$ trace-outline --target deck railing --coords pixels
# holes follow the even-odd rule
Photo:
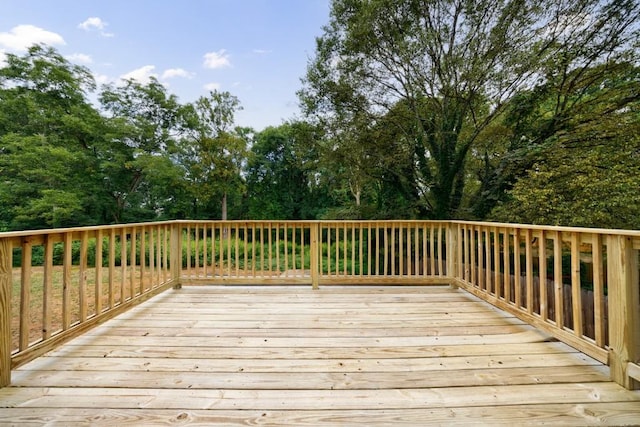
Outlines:
[[[0,387],[10,384],[10,370],[50,350],[69,339],[168,288],[189,284],[307,284],[314,286],[338,284],[447,284],[459,287],[541,329],[560,340],[609,365],[612,379],[628,388],[636,388],[640,377],[640,282],[640,231],[609,230],[450,221],[172,221],[97,227],[0,233]]]
[[[447,224],[443,222],[403,221],[316,221],[310,222],[238,221],[220,222],[193,221],[180,223],[182,240],[186,246],[183,251],[183,268],[180,281],[187,284],[208,283],[312,284],[315,288],[321,284],[399,283],[425,284],[429,283],[448,284],[451,278],[446,275],[445,235],[447,231]]]

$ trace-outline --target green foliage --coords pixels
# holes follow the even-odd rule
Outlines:
[[[247,193],[248,217],[252,219],[314,219],[318,212],[327,208],[322,202],[329,202],[320,182],[316,180],[317,174],[316,154],[312,147],[318,136],[317,130],[304,123],[290,123],[275,127],[269,127],[256,135],[247,164]]]
[[[518,185],[520,191],[533,176],[532,186],[540,187],[544,182],[534,177],[548,179],[547,191],[569,203],[581,198],[579,190],[575,195],[568,195],[561,178],[571,172],[551,171],[545,175],[545,169],[574,167],[574,178],[584,177],[590,186],[594,180],[605,186],[611,175],[601,173],[595,165],[599,160],[604,165],[615,164],[615,158],[633,159],[640,119],[638,112],[640,96],[640,68],[626,62],[608,62],[591,68],[580,68],[557,75],[530,91],[519,93],[509,104],[500,124],[508,130],[499,146],[499,154],[486,159],[480,173],[482,185],[477,194],[474,210],[479,217],[484,218],[496,204],[508,201],[513,184]],[[590,215],[570,219],[570,215],[563,215],[563,224],[586,224]],[[603,204],[607,204],[608,192],[599,191]],[[546,215],[540,216],[534,208],[528,217],[541,219]],[[613,223],[602,218],[593,224]],[[635,170],[632,166],[629,171],[632,181]],[[618,205],[620,201],[611,200],[610,205]],[[619,190],[612,189],[612,198]],[[556,194],[556,190],[561,190],[565,195]],[[532,174],[542,171],[543,175]],[[568,179],[570,184],[575,183],[572,179]],[[629,197],[627,202],[634,203]]]
[[[331,130],[329,146],[343,148],[346,154],[338,157],[350,186],[363,181],[349,154],[365,152],[374,158],[383,159],[386,148],[393,145],[394,161],[373,169],[373,181],[386,184],[402,194],[408,208],[404,214],[441,218],[465,216],[472,212],[484,217],[513,180],[513,176],[527,170],[533,163],[521,160],[516,153],[531,132],[535,132],[534,143],[540,143],[585,114],[601,115],[589,95],[603,82],[593,75],[609,75],[619,64],[635,58],[640,4],[629,1],[589,2],[585,0],[528,2],[492,1],[461,1],[375,0],[369,1],[337,0],[332,3],[331,19],[317,43],[316,56],[310,61],[300,97],[307,116]],[[511,128],[512,138],[506,146],[502,138],[491,144],[490,135],[501,123]],[[619,108],[635,96],[620,97]],[[508,109],[515,120],[502,122]],[[542,101],[553,108],[539,110]],[[481,197],[469,194],[469,190],[481,193]],[[514,158],[518,163],[509,169]]]
[[[232,131],[234,111],[240,109],[237,99],[229,94],[212,93],[209,98],[200,98],[195,109],[191,104],[183,105],[155,79],[145,84],[130,80],[121,85],[105,86],[99,96],[105,115],[98,112],[85,98],[96,87],[88,69],[71,64],[52,48],[34,46],[23,56],[8,54],[6,65],[0,68],[0,170],[3,180],[0,190],[0,228],[9,230],[86,225],[116,222],[137,222],[157,219],[199,217],[212,218],[219,207],[213,200],[232,200],[238,204],[244,190],[240,170],[246,159],[244,133]],[[193,143],[197,134],[201,143]]]
[[[330,20],[309,64],[300,98],[307,121],[294,121],[256,133],[251,129],[234,127],[234,114],[241,109],[238,98],[227,92],[214,92],[184,105],[154,78],[145,84],[131,80],[102,88],[98,95],[100,112],[86,97],[97,88],[89,70],[71,63],[52,48],[34,45],[22,56],[8,54],[0,73],[0,231],[181,218],[322,219],[462,218],[639,229],[640,74],[637,39],[640,3],[631,1],[544,0],[540,2],[419,0],[333,0]],[[251,253],[262,250],[251,242]]]
[[[526,223],[610,228],[640,228],[640,161],[639,153],[640,145],[636,136],[636,147],[624,147],[622,142],[617,140],[614,146],[602,146],[589,149],[578,149],[551,147],[526,175],[518,181],[509,193],[509,199],[497,207],[491,214],[492,219],[503,221]]]

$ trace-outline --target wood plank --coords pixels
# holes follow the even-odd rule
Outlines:
[[[144,346],[169,346],[173,345],[198,347],[202,346],[227,347],[289,347],[293,346],[324,347],[338,346],[343,347],[382,347],[478,344],[526,343],[531,342],[542,342],[548,340],[549,336],[537,330],[532,330],[510,334],[441,336],[429,337],[327,337],[272,337],[268,338],[258,337],[211,337],[206,340],[195,340],[191,337],[156,337],[142,336],[136,338],[136,344]],[[131,337],[115,336],[100,336],[82,335],[72,340],[73,345],[131,345]]]
[[[279,426],[285,425],[308,426],[327,426],[360,425],[364,426],[387,425],[424,425],[426,419],[431,425],[465,426],[476,424],[535,426],[548,424],[558,426],[613,425],[634,425],[640,417],[640,408],[635,402],[593,403],[580,404],[551,403],[534,405],[488,406],[436,408],[378,409],[364,409],[342,410],[328,409],[299,411],[293,410],[221,410],[215,409],[195,410],[134,408],[128,409],[64,408],[54,414],[47,408],[7,408],[0,412],[0,423],[14,423],[24,426],[40,426],[44,424],[68,425],[75,424],[88,425],[162,425],[169,424],[245,426],[250,425]]]
[[[28,347],[30,339],[31,315],[31,290],[32,244],[28,239],[24,239],[22,243],[21,253],[22,253],[20,281],[20,298],[19,321],[19,350],[22,351]]]
[[[254,373],[275,372],[365,372],[442,371],[480,369],[488,367],[499,368],[529,368],[571,366],[601,366],[601,363],[581,353],[575,353],[459,356],[443,358],[437,357],[393,358],[367,358],[265,359],[246,358],[242,359],[217,358],[215,352],[211,352],[206,359],[201,358],[169,357],[102,357],[86,357],[52,356],[39,358],[15,370],[18,378],[21,371],[151,371],[174,372],[250,372]]]
[[[293,324],[290,319],[286,320],[268,319],[248,319],[212,321],[204,320],[193,320],[181,318],[167,319],[152,319],[131,317],[124,319],[120,317],[100,327],[100,329],[107,329],[123,327],[138,328],[187,328],[198,329],[202,328],[209,329],[213,328],[222,329],[244,328],[267,329],[295,328],[300,329],[338,329],[342,328],[351,329],[377,329],[381,328],[380,321],[363,318],[333,318],[317,316],[312,319],[305,319]],[[445,327],[471,328],[481,326],[492,326],[523,325],[524,323],[515,317],[475,316],[467,316],[460,318],[449,316],[445,318],[430,318],[426,324],[424,319],[412,319],[404,320],[389,318],[384,322],[385,329],[414,328],[423,328],[427,329]]]
[[[227,315],[221,313],[217,314],[199,314],[197,318],[206,321],[262,321],[267,318],[271,321],[288,321],[291,326],[292,323],[299,324],[302,322],[321,322],[329,318],[326,313],[290,314],[285,313],[269,314],[231,314]],[[425,322],[425,324],[433,320],[452,319],[457,319],[461,321],[468,319],[496,319],[496,315],[492,313],[466,313],[442,312],[444,313],[416,314],[409,314],[405,315],[407,321],[412,322]],[[151,320],[183,320],[188,317],[189,313],[147,313],[146,318]],[[333,321],[355,322],[366,321],[368,319],[366,315],[357,316],[356,314],[350,314],[338,315],[334,313],[330,316]],[[398,321],[400,317],[391,314],[377,316],[380,322],[384,323],[385,321],[394,320]],[[135,318],[138,313],[126,313],[119,319],[126,319]]]
[[[381,372],[283,372],[227,372],[153,371],[67,371],[23,370],[14,372],[13,381],[17,387],[40,387],[44,384],[54,383],[58,387],[83,387],[90,383],[92,388],[105,388],[109,387],[130,388],[181,389],[191,390],[196,389],[279,390],[331,390],[352,389],[363,390],[433,388],[447,388],[478,386],[487,386],[561,384],[608,381],[608,371],[605,367],[583,366],[563,366],[562,369],[545,367],[523,368],[488,368],[457,370],[429,370]]]
[[[0,239],[0,387],[4,387],[10,384],[11,378],[12,329],[11,325],[12,314],[11,305],[12,281],[12,267],[13,253],[11,241],[8,239]]]
[[[640,322],[640,316],[638,308],[640,304],[640,292],[638,288],[639,277],[639,263],[637,250],[633,249],[629,238],[625,238],[621,236],[608,236],[607,241],[607,253],[609,293],[609,301],[610,307],[617,307],[617,310],[609,310],[609,362],[613,380],[629,389],[640,388],[640,383],[627,375],[626,368],[629,362],[636,363],[640,357],[640,330],[636,327]]]
[[[391,288],[323,287],[315,292],[309,287],[215,287],[174,289],[153,297],[136,310],[131,310],[12,372],[13,385],[0,390],[0,424],[84,424],[131,425],[197,423],[207,424],[320,425],[389,425],[458,424],[521,425],[547,423],[555,425],[628,424],[640,411],[640,392],[630,392],[609,381],[608,367],[539,331],[459,290],[404,286]],[[412,245],[406,234],[403,246]]]
[[[213,285],[211,286],[192,286],[186,287],[174,292],[182,294],[207,294],[214,295],[219,294],[231,296],[250,294],[257,295],[269,295],[278,294],[286,296],[299,295],[303,296],[308,295],[318,296],[323,295],[333,296],[346,294],[359,295],[384,295],[388,294],[395,295],[417,294],[422,295],[448,293],[461,295],[458,291],[448,286],[404,286],[400,285],[394,286],[375,286],[369,285],[347,286],[334,286],[322,287],[311,292],[310,286],[290,285],[277,285],[269,286],[247,285],[232,285],[228,286],[220,285]]]
[[[553,245],[554,273],[554,282],[555,326],[559,328],[564,328],[564,300],[562,270],[562,236],[560,231],[554,232]]]
[[[102,311],[103,296],[102,283],[103,257],[103,244],[104,238],[102,229],[100,229],[96,232],[95,245],[95,254],[94,283],[95,281],[94,290],[95,314],[100,314]]]
[[[305,347],[301,348],[275,347],[271,348],[253,347],[234,348],[230,347],[189,347],[169,346],[163,347],[138,345],[134,347],[129,345],[119,346],[108,345],[100,346],[77,346],[69,343],[48,353],[49,356],[82,357],[116,357],[186,358],[194,358],[205,359],[209,358],[242,359],[252,358],[256,360],[265,359],[376,359],[399,358],[409,359],[424,357],[456,357],[478,355],[492,355],[496,356],[532,354],[538,355],[576,352],[572,348],[561,342],[544,342],[540,343],[512,344],[495,344],[436,346],[368,347]]]
[[[43,294],[42,305],[42,322],[43,326],[42,331],[42,339],[45,340],[51,337],[52,329],[52,303],[54,299],[53,292],[53,262],[54,244],[51,236],[47,235],[45,239],[44,260]]]
[[[547,321],[549,313],[548,301],[547,286],[547,238],[544,230],[541,230],[539,236],[540,241],[539,246],[539,253],[538,257],[539,263],[539,286],[538,286],[540,297],[540,315],[543,321]]]
[[[86,336],[151,337],[180,337],[211,338],[230,337],[297,338],[312,337],[316,338],[331,337],[347,338],[352,337],[412,337],[457,336],[488,334],[511,334],[536,329],[528,325],[471,326],[467,327],[455,326],[431,328],[424,327],[420,328],[398,327],[376,328],[315,328],[312,322],[305,325],[296,324],[297,328],[289,328],[285,327],[276,329],[254,328],[245,328],[240,325],[235,328],[221,329],[215,326],[211,328],[175,328],[171,327],[159,328],[148,327],[144,328],[125,327],[113,328],[96,328],[85,333]]]
[[[62,329],[66,331],[71,327],[71,294],[72,254],[72,232],[68,232],[64,234],[64,244],[63,267],[63,286],[62,305],[63,303],[62,312]]]
[[[28,408],[68,408],[71,401],[74,408],[108,408],[207,409],[211,408],[235,410],[243,409],[276,410],[285,408],[290,410],[351,409],[371,408],[382,409],[396,409],[489,406],[555,404],[559,402],[576,404],[602,402],[633,402],[640,405],[640,396],[610,382],[595,382],[597,383],[545,384],[542,393],[540,385],[485,386],[433,388],[419,388],[376,390],[343,389],[339,390],[313,390],[307,389],[293,390],[179,389],[134,388],[126,389],[126,398],[123,398],[123,390],[119,388],[37,387],[18,388],[12,387],[0,389],[0,401],[7,407],[18,406]]]
[[[601,346],[605,345],[606,314],[605,309],[604,275],[602,247],[602,236],[598,234],[593,236],[592,251],[593,279],[594,305],[594,315],[595,337],[596,345]]]
[[[79,321],[83,322],[87,320],[88,302],[86,285],[87,279],[86,274],[88,266],[87,264],[88,244],[88,231],[85,230],[81,232],[80,261],[78,276],[78,282],[77,286],[78,288],[79,310]]]
[[[576,336],[581,337],[583,336],[581,287],[580,266],[580,234],[573,232],[571,235],[571,293],[573,322],[573,329]]]
[[[370,316],[369,312],[374,310],[381,315],[388,315],[397,316],[398,311],[404,309],[403,313],[408,315],[417,314],[429,314],[457,312],[471,313],[486,312],[487,309],[474,303],[436,304],[426,306],[412,306],[404,307],[401,305],[397,307],[391,306],[380,305],[373,307],[354,307],[350,308],[330,307],[316,307],[301,305],[290,307],[283,307],[282,313],[289,315],[307,315],[311,314],[334,315],[353,315],[362,314],[366,316]],[[240,315],[246,314],[253,315],[261,315],[274,313],[273,309],[266,307],[243,308],[230,306],[206,307],[195,306],[191,307],[187,305],[177,306],[173,305],[165,306],[158,304],[158,306],[147,310],[143,309],[133,309],[132,313],[137,313],[142,310],[150,311],[154,314],[190,314],[194,315],[203,314],[223,314],[227,313],[232,316],[235,314]]]

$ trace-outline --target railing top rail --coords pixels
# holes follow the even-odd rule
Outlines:
[[[124,223],[107,225],[101,225],[78,227],[43,229],[25,230],[4,232],[0,232],[0,239],[7,238],[16,238],[37,235],[62,234],[72,232],[92,231],[103,230],[128,228],[145,226],[164,225],[162,224],[171,225],[177,221],[158,221],[156,222]]]
[[[451,224],[456,224],[480,226],[485,226],[503,228],[510,228],[535,230],[554,231],[567,232],[588,233],[606,235],[621,235],[635,237],[640,237],[640,230],[611,229],[579,227],[557,226],[544,225],[522,224],[509,223],[470,221],[452,220],[447,222]]]
[[[127,223],[64,228],[42,229],[0,232],[0,239],[9,238],[17,238],[38,235],[63,234],[61,233],[118,229],[134,227],[181,224],[208,224],[213,222],[231,224],[271,224],[276,223],[301,225],[324,224],[418,224],[424,223],[435,224],[453,224],[518,229],[587,233],[606,235],[618,235],[634,237],[640,237],[640,230],[609,229],[543,225],[505,223],[481,221],[446,220],[419,220],[411,219],[375,220],[284,220],[280,219],[274,220],[266,219],[264,220],[176,220],[149,222]]]
[[[209,223],[213,222],[220,223],[257,224],[274,223],[301,224],[332,224],[336,223],[355,224],[359,224],[363,223],[368,224],[381,223],[379,224],[390,223],[410,223],[414,224],[425,223],[444,224],[452,222],[448,220],[426,220],[404,219],[374,220],[369,219],[357,220],[297,220],[275,219],[253,220],[217,220],[176,220],[171,222],[176,223],[186,224]]]

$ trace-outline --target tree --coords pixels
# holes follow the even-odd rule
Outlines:
[[[587,90],[578,86],[579,91],[568,96],[580,113],[564,119],[562,123],[553,125],[558,129],[550,136],[524,150],[520,162],[529,161],[534,164],[516,179],[513,187],[506,192],[506,196],[490,214],[491,218],[504,221],[596,227],[640,229],[640,136],[640,68],[622,64],[616,71],[595,79],[592,75],[600,75],[598,70],[586,73],[592,83]],[[552,114],[544,114],[549,107],[556,104],[554,95],[551,101],[539,101],[526,118],[534,123],[541,121],[545,123]],[[545,130],[545,126],[537,125],[533,127]]]
[[[500,155],[487,156],[481,176],[482,186],[475,199],[474,209],[477,216],[483,219],[497,204],[509,200],[509,191],[517,181],[527,179],[529,170],[551,160],[548,153],[553,152],[560,158],[567,159],[569,155],[560,151],[567,149],[577,157],[591,156],[594,146],[602,146],[613,152],[623,149],[619,142],[634,137],[628,131],[634,128],[637,116],[630,115],[629,111],[635,111],[640,100],[640,69],[631,62],[608,62],[603,64],[569,70],[554,63],[550,65],[547,80],[531,89],[517,94],[508,104],[498,125],[509,132],[503,132],[502,139],[507,139],[508,143],[502,143]],[[624,136],[621,129],[627,131]]]
[[[315,219],[326,198],[316,184],[313,174],[316,164],[313,160],[313,151],[309,150],[311,139],[318,138],[315,129],[304,123],[288,123],[275,127],[268,127],[256,135],[251,150],[247,167],[247,198],[249,219]]]
[[[50,138],[63,139],[69,135],[64,122],[83,110],[92,109],[86,100],[87,93],[95,90],[95,83],[91,74],[87,68],[72,64],[52,48],[41,45],[34,45],[21,57],[14,54],[7,54],[6,65],[0,69],[0,79],[2,114],[0,114],[0,135],[12,132],[27,135],[44,135]],[[85,145],[87,141],[79,141]]]
[[[0,227],[14,229],[53,227],[92,224],[104,221],[102,203],[100,199],[101,177],[97,172],[98,152],[102,143],[102,118],[86,99],[86,94],[96,87],[88,69],[71,64],[53,49],[37,45],[30,48],[23,57],[8,53],[6,66],[0,68],[0,172],[3,180],[0,189]]]
[[[105,177],[104,185],[115,205],[112,213],[114,222],[147,220],[155,218],[171,207],[179,196],[180,187],[151,186],[150,177],[159,177],[155,167],[159,163],[168,168],[178,167],[169,158],[176,150],[176,142],[184,130],[185,111],[175,95],[167,93],[166,88],[153,77],[146,85],[130,79],[120,86],[106,86],[99,98],[104,109],[108,113],[106,134],[108,142],[103,148],[101,167]]]
[[[252,131],[233,128],[235,112],[241,110],[239,99],[228,92],[213,91],[206,97],[201,97],[189,107],[189,122],[188,136],[181,141],[183,163],[186,168],[192,195],[195,205],[211,206],[216,201],[220,202],[222,219],[226,220],[228,216],[228,199],[230,194],[238,196],[244,187],[241,172],[247,156],[247,134]]]
[[[449,218],[459,214],[468,175],[468,161],[474,147],[493,123],[500,118],[512,98],[551,79],[550,64],[560,64],[559,73],[564,75],[599,66],[604,69],[636,54],[631,44],[638,37],[637,21],[640,7],[636,1],[543,0],[534,2],[519,0],[333,0],[331,18],[322,37],[317,39],[316,56],[309,64],[303,89],[300,95],[306,114],[326,122],[348,123],[349,118],[366,116],[372,124],[386,117],[388,125],[393,127],[416,166],[416,191],[424,197],[430,218]],[[399,108],[405,110],[405,114],[388,114]]]
[[[508,194],[509,198],[494,209],[491,214],[490,219],[510,222],[624,229],[640,229],[640,156],[640,143],[636,135],[633,141],[619,141],[621,145],[615,151],[601,145],[584,150],[549,148],[543,157],[524,177],[517,181]]]

